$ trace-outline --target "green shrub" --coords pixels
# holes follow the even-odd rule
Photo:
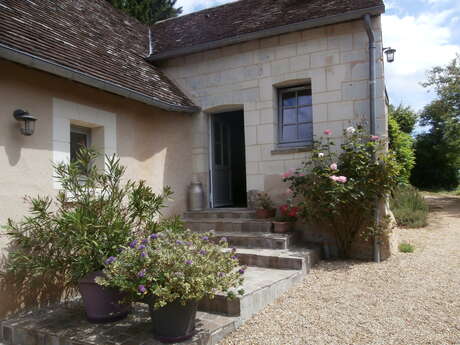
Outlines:
[[[340,146],[340,151],[337,155],[335,144],[328,138],[314,144],[311,160],[304,162],[303,167],[294,171],[288,171],[282,175],[284,181],[288,182],[294,198],[299,201],[299,216],[307,221],[327,228],[335,237],[340,257],[349,257],[351,246],[358,235],[368,238],[381,232],[381,224],[375,224],[374,215],[377,200],[384,198],[396,186],[399,170],[398,165],[393,155],[385,150],[386,142],[376,136],[371,136],[362,128],[349,127],[344,131],[345,143]],[[329,136],[332,131],[326,130],[324,135]]]
[[[415,248],[412,244],[405,242],[403,242],[399,244],[399,251],[405,253],[410,253],[414,252]]]
[[[165,188],[161,194],[157,194],[143,181],[122,181],[125,170],[116,156],[106,158],[105,169],[98,169],[94,163],[98,156],[96,152],[84,149],[80,152],[76,161],[55,166],[55,176],[62,188],[53,201],[52,197],[42,197],[28,198],[31,204],[30,214],[18,222],[9,219],[6,228],[7,234],[12,241],[12,246],[7,263],[7,271],[25,277],[35,276],[53,280],[59,279],[66,288],[74,287],[79,280],[88,273],[101,270],[105,259],[118,253],[119,248],[138,236],[156,231],[158,217],[167,200],[172,193],[169,187]]]
[[[212,241],[213,234],[209,233],[200,234],[194,233],[189,230],[183,231],[165,230],[157,234],[153,234],[143,239],[133,241],[116,256],[108,257],[104,271],[105,277],[96,279],[98,283],[104,286],[114,287],[126,293],[128,301],[139,301],[147,297],[153,297],[154,308],[159,308],[177,300],[185,304],[190,300],[199,300],[206,296],[212,297],[218,292],[226,292],[229,297],[235,296],[233,289],[242,284],[245,268],[239,266],[238,259],[235,253],[235,249],[227,250],[227,242],[225,238],[221,238],[218,242]],[[241,289],[240,294],[245,293]]]
[[[416,188],[409,185],[401,185],[393,191],[391,202],[391,208],[398,224],[400,226],[411,228],[419,228],[427,225],[428,207],[422,195]]]
[[[411,172],[414,166],[415,162],[415,157],[414,140],[411,135],[402,131],[396,119],[395,119],[390,112],[388,123],[389,146],[390,150],[394,153],[400,169],[399,178],[399,182],[407,184],[411,175]]]

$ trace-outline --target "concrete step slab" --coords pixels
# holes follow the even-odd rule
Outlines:
[[[277,249],[285,249],[289,248],[294,241],[295,237],[295,233],[281,234],[272,233],[252,232],[220,232],[215,234],[215,239],[220,239],[225,237],[229,244],[229,246],[235,247],[246,248],[254,248]]]
[[[209,218],[213,219],[220,218],[245,219],[255,219],[255,210],[251,210],[246,208],[222,208],[218,209],[208,209],[201,211],[188,211],[184,213],[184,217],[189,219],[204,218]]]
[[[270,232],[272,228],[272,222],[268,220],[256,220],[236,218],[185,218],[184,220],[187,228],[193,231],[198,232],[204,232],[213,230],[217,232]]]
[[[248,267],[242,287],[235,289],[236,292],[241,288],[245,291],[243,296],[239,296],[233,299],[229,299],[223,294],[218,295],[213,299],[203,299],[199,305],[199,310],[207,312],[223,314],[229,316],[239,316],[242,321],[246,320],[272,302],[294,285],[302,280],[305,274],[302,270],[285,270],[256,267]]]

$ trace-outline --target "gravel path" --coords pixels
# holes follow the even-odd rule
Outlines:
[[[380,264],[357,262],[323,262],[314,268],[305,281],[258,314],[221,342],[221,345],[259,344],[263,345],[312,344],[316,345],[349,344],[420,345],[431,344],[435,345],[460,344],[460,198],[448,196],[429,196],[428,200],[431,206],[430,225],[423,229],[400,229],[400,239],[411,242],[417,250],[411,254],[400,253]]]

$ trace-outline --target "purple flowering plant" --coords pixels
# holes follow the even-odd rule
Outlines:
[[[370,234],[382,229],[375,223],[373,215],[375,210],[376,200],[383,199],[396,186],[399,169],[393,154],[387,150],[387,143],[385,139],[369,135],[362,125],[345,129],[341,135],[330,130],[323,131],[326,136],[314,142],[310,159],[304,162],[299,169],[293,169],[282,175],[283,181],[287,183],[292,194],[291,196],[298,206],[298,216],[304,221],[326,229],[334,236],[341,257],[349,257],[351,246],[358,236],[368,238]],[[337,147],[330,137],[335,136],[343,136],[343,144]]]
[[[238,290],[243,281],[245,267],[240,266],[233,250],[229,249],[227,241],[211,240],[216,235],[212,233],[200,234],[188,230],[166,229],[161,232],[161,236],[148,236],[138,241],[139,244],[134,247],[129,246],[114,259],[107,262],[103,271],[105,276],[96,280],[100,285],[119,289],[127,294],[127,301],[139,301],[151,296],[155,307],[158,308],[177,300],[185,303],[190,300],[199,300],[206,296],[213,298],[217,292],[224,292],[230,297],[234,297],[238,293],[243,295],[244,290]],[[146,254],[141,257],[140,252]]]

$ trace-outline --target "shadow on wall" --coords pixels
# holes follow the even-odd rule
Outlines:
[[[0,311],[0,318],[9,316],[23,310],[43,307],[51,305],[75,295],[75,291],[66,289],[58,283],[62,280],[55,276],[49,277],[44,276],[35,271],[36,277],[31,272],[23,273],[9,273],[5,270],[8,260],[8,253],[11,249],[11,246],[5,250],[6,254],[2,255],[0,259],[0,296],[2,296]]]

